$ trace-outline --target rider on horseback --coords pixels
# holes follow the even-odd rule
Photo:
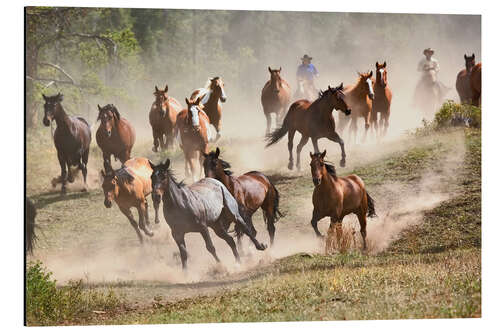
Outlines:
[[[298,66],[296,77],[297,75],[297,90],[296,95],[302,97],[314,98],[317,92],[314,82],[314,78],[320,74],[319,73],[315,66],[311,62],[312,58],[306,54],[301,58],[302,64]]]
[[[417,86],[417,90],[421,89],[428,85],[431,86],[435,85],[437,87],[439,94],[439,100],[442,100],[446,94],[450,89],[437,79],[437,74],[440,69],[437,59],[433,57],[434,50],[430,48],[426,48],[422,53],[426,56],[419,63],[417,67],[417,71],[422,72],[422,76]]]

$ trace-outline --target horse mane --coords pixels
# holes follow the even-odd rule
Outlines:
[[[328,173],[329,174],[336,179],[337,177],[336,170],[334,165],[328,162],[324,161],[324,165]]]
[[[124,184],[131,184],[134,180],[135,179],[133,175],[131,174],[126,166],[122,166],[121,168],[115,171],[115,176],[116,176],[119,183]]]

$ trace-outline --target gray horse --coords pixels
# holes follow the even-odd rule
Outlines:
[[[165,219],[171,229],[172,235],[179,248],[183,269],[187,269],[187,252],[184,237],[186,233],[199,232],[205,241],[207,250],[212,254],[216,261],[220,262],[208,231],[208,227],[212,228],[216,235],[226,241],[231,248],[238,263],[240,259],[234,239],[226,232],[233,221],[252,241],[258,250],[266,250],[266,245],[258,242],[238,212],[238,203],[223,184],[216,179],[206,178],[188,186],[176,181],[169,168],[171,160],[167,159],[165,163],[156,166],[150,162],[153,172],[151,176],[153,188],[153,200],[159,201],[161,196],[163,203],[163,210]]]

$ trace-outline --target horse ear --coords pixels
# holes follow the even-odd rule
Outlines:
[[[220,150],[219,147],[216,148],[215,157],[218,158],[220,154]]]
[[[269,73],[272,73],[272,71],[270,67],[268,65],[268,69]]]
[[[197,98],[194,104],[199,105],[202,99],[201,95],[200,97]]]
[[[321,158],[324,159],[326,155],[326,148],[323,152],[322,154],[321,152]]]
[[[379,66],[378,60],[376,63],[376,68],[380,67]]]
[[[370,77],[372,77],[373,73],[372,69],[369,74]]]
[[[339,87],[340,90],[343,90],[343,82],[342,82]]]
[[[168,157],[164,164],[165,169],[168,169],[170,165],[170,160]]]
[[[281,72],[282,68],[280,65],[279,72]]]
[[[189,105],[189,101],[190,102],[186,96],[185,101],[187,105]]]
[[[164,91],[166,94],[168,91],[168,84],[166,84]]]
[[[467,57],[465,53],[464,55],[464,59],[467,60]]]
[[[312,159],[314,155],[312,154],[314,153],[310,152],[310,158]]]
[[[159,91],[159,90],[155,84],[155,92],[158,93]]]
[[[155,169],[157,167],[150,161],[152,160],[148,160],[149,164],[151,168],[151,169]]]
[[[475,58],[475,54],[473,52],[472,57],[474,60]]]
[[[385,60],[383,65],[384,69],[387,65]]]

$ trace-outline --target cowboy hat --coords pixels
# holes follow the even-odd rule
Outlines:
[[[306,54],[300,59],[303,60],[309,60],[309,61],[313,59],[314,58],[310,57]]]
[[[428,48],[424,49],[423,53],[424,55],[428,53],[432,54],[430,55],[434,54],[434,50],[431,48]]]

